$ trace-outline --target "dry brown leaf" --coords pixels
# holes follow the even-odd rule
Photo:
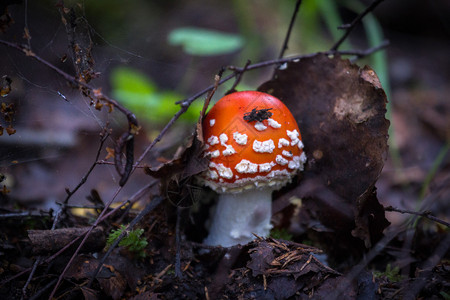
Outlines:
[[[368,67],[361,68],[339,57],[329,57],[322,54],[287,64],[287,67],[276,71],[274,78],[261,86],[259,90],[269,93],[279,98],[288,106],[298,122],[305,146],[305,151],[308,159],[303,178],[296,190],[289,193],[305,199],[306,206],[315,211],[322,224],[340,234],[347,235],[351,242],[351,231],[368,246],[380,238],[384,229],[388,224],[381,206],[376,198],[374,186],[383,167],[388,148],[387,144],[389,121],[385,120],[386,106],[386,96],[374,71]]]

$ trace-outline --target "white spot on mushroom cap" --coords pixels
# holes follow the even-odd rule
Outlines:
[[[205,153],[208,154],[212,157],[210,158],[215,158],[220,156],[220,151],[218,150],[216,150],[214,151]]]
[[[307,158],[304,152],[300,155],[300,162],[304,164],[305,162],[306,164]]]
[[[304,147],[304,145],[302,141],[300,139],[297,145],[299,149],[303,149]]]
[[[237,152],[236,151],[231,145],[225,145],[226,147],[226,149],[222,152],[224,156],[228,156],[233,154]]]
[[[289,161],[280,155],[277,155],[276,157],[276,161],[275,159],[276,163],[277,163],[282,166],[286,165],[286,163],[287,165]]]
[[[276,165],[275,164],[274,162],[269,162],[271,163],[264,163],[259,165],[259,172],[267,172],[271,171],[272,167]]]
[[[217,169],[219,176],[227,179],[231,179],[233,177],[233,173],[231,169],[227,167],[226,167],[222,164],[221,163],[217,164],[213,162],[210,162],[209,167]]]
[[[283,150],[282,153],[282,155],[288,157],[292,157],[293,156],[292,152],[285,150]]]
[[[213,127],[215,124],[215,119],[212,119],[208,122],[210,122],[210,127]]]
[[[222,146],[223,146],[227,148],[222,152],[224,156],[229,156],[236,153],[236,151],[231,145],[227,145],[226,143],[228,140],[228,136],[224,133],[223,133],[219,135],[220,142]]]
[[[292,160],[291,162],[290,160],[288,167],[291,169],[295,170],[297,169],[303,171],[304,167],[304,163],[306,162],[306,156],[303,152],[300,156],[294,156]]]
[[[299,137],[299,132],[295,129],[292,131],[287,130],[287,134],[288,136],[291,140],[291,145],[293,146],[295,145],[300,141],[298,137]]]
[[[274,143],[272,139],[268,139],[270,140],[262,141],[254,140],[253,146],[253,150],[256,152],[263,153],[272,153],[275,148],[275,147]]]
[[[215,145],[219,143],[219,140],[217,136],[210,136],[212,137],[208,138],[207,142],[208,140],[208,142],[211,146]]]
[[[300,167],[300,157],[298,156],[294,156],[292,160],[290,162],[289,160],[288,168],[293,169],[299,169]]]
[[[257,129],[258,131],[262,131],[266,129],[267,129],[267,125],[266,127],[262,122],[257,121],[259,122],[256,122],[254,126],[256,130]]]
[[[233,135],[233,137],[237,144],[241,145],[245,145],[247,144],[247,140],[248,138],[247,134],[241,134],[237,132],[234,132]]]
[[[280,138],[278,144],[278,148],[282,148],[284,146],[289,146],[290,144],[290,143],[287,139],[283,138]]]
[[[235,166],[235,168],[237,171],[237,172],[242,174],[244,173],[248,173],[253,174],[258,172],[258,165],[247,160],[243,159]]]
[[[219,138],[222,145],[223,145],[228,141],[228,137],[225,133],[221,133],[223,134],[220,134]]]
[[[217,178],[219,177],[216,171],[212,170],[208,170],[207,175],[207,177],[213,180],[219,179]]]
[[[270,118],[268,120],[268,125],[272,127],[273,128],[280,128],[281,126],[281,124],[274,120]]]

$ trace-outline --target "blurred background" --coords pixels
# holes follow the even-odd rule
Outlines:
[[[190,1],[99,0],[95,1],[65,1],[64,5],[76,11],[78,29],[87,35],[86,45],[91,50],[92,68],[96,76],[90,83],[134,112],[143,128],[138,137],[134,156],[139,156],[180,107],[174,103],[188,97],[212,84],[214,76],[224,66],[244,66],[249,59],[253,63],[278,58],[296,2],[292,0],[274,1],[262,0],[234,1]],[[444,220],[450,215],[450,167],[448,154],[450,140],[450,2],[444,0],[428,1],[391,1],[382,3],[358,25],[339,50],[366,49],[378,45],[384,40],[390,40],[389,48],[355,62],[361,66],[369,65],[378,73],[389,100],[387,117],[391,122],[389,155],[377,185],[380,203],[413,210],[428,210]],[[113,130],[105,146],[113,147],[115,139],[127,130],[126,118],[118,112],[99,111],[83,96],[52,70],[14,49],[0,45],[0,75],[2,79],[2,116],[0,124],[5,129],[0,139],[1,206],[50,209],[57,208],[56,202],[62,202],[66,195],[65,188],[74,189],[94,161],[100,142],[99,132],[108,124]],[[10,0],[0,6],[2,14],[6,3],[8,17],[2,17],[0,39],[30,46],[34,53],[69,74],[75,74],[66,29],[54,0],[24,1]],[[329,50],[344,32],[338,26],[349,22],[372,2],[360,0],[303,0],[293,29],[286,56]],[[204,99],[200,97],[142,162],[154,166],[169,158],[192,132]],[[103,200],[108,201],[116,189],[119,179],[113,166],[106,164],[96,167],[88,181],[71,199],[71,204],[86,204],[91,189],[96,189]],[[272,76],[272,66],[245,73],[237,90],[255,89]],[[151,180],[138,169],[116,200],[123,201]],[[397,213],[388,213],[388,218],[392,223],[401,222],[404,216]],[[218,99],[231,86],[231,82],[220,87],[214,98]],[[108,155],[103,148],[99,159],[103,159]],[[8,129],[17,131],[9,136]]]

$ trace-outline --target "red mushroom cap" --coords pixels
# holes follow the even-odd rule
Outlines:
[[[203,183],[219,193],[234,193],[245,189],[270,187],[274,190],[278,189],[285,185],[299,170],[303,170],[303,166],[306,160],[300,133],[297,123],[287,107],[278,99],[268,94],[254,91],[246,91],[229,94],[218,101],[203,120],[203,135],[205,143],[205,154],[210,156],[209,169],[200,175]]]

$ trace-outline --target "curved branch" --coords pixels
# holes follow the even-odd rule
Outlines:
[[[359,23],[362,19],[362,18],[370,12],[374,10],[376,6],[377,6],[382,2],[385,0],[376,0],[361,13],[349,24],[342,25],[338,28],[341,29],[346,29],[346,31],[342,37],[334,44],[330,50],[335,51],[339,48],[339,47],[347,38],[358,22]]]
[[[448,227],[450,227],[450,223],[436,217],[432,215],[430,211],[418,212],[409,210],[401,209],[390,206],[384,208],[386,212],[387,211],[394,212],[398,212],[402,214],[410,214],[420,216],[428,219]]]

